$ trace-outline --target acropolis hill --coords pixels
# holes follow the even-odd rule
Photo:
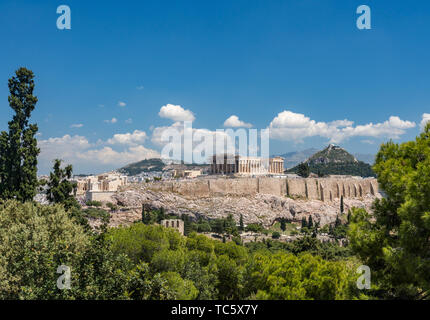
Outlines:
[[[210,176],[190,180],[164,181],[141,184],[134,184],[124,187],[112,196],[113,201],[121,205],[133,208],[135,219],[140,219],[140,207],[144,204],[155,209],[163,207],[167,213],[179,214],[187,214],[193,217],[220,218],[232,213],[237,221],[242,213],[245,223],[261,223],[268,226],[278,219],[285,218],[293,222],[300,222],[302,218],[311,215],[315,221],[319,221],[321,225],[334,222],[340,210],[340,197],[343,196],[346,211],[352,207],[363,207],[369,210],[374,199],[379,196],[377,179],[371,178],[363,178],[346,176],[323,178],[287,178],[261,177],[252,178],[240,177],[233,178],[214,176]],[[121,223],[119,218],[114,224]]]

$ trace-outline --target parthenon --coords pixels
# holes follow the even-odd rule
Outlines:
[[[277,157],[266,159],[258,157],[246,157],[237,155],[233,156],[225,154],[225,155],[218,156],[214,155],[212,158],[211,171],[210,169],[211,174],[234,174],[249,175],[272,174],[284,174],[284,159],[281,157]]]

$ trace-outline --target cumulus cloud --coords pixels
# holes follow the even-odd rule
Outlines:
[[[194,115],[190,110],[182,108],[180,105],[176,105],[168,104],[166,105],[161,107],[161,108],[159,112],[159,116],[162,118],[166,118],[172,120],[176,122],[181,121],[194,121],[195,119]]]
[[[429,123],[430,119],[430,114],[428,113],[424,113],[422,116],[422,120],[420,124],[421,129],[425,129],[424,128],[428,121]]]
[[[113,124],[117,122],[117,120],[114,116],[111,120],[104,120],[105,123],[108,123]]]
[[[83,127],[83,124],[74,124],[70,125],[70,128],[79,128]]]
[[[117,105],[120,107],[125,107],[126,105],[126,103],[122,101],[119,101]]]
[[[353,126],[353,122],[346,119],[342,120],[337,120],[330,122],[317,122],[302,114],[286,110],[277,115],[271,122],[269,126],[271,138],[281,140],[289,140],[297,142],[302,142],[304,138],[318,136],[328,138],[333,143],[338,143],[352,137],[372,137],[376,138],[380,137],[397,139],[404,134],[406,129],[412,128],[416,126],[415,122],[405,121],[396,116],[392,116],[385,122],[376,124],[370,123],[363,125]]]
[[[108,143],[113,145],[117,144],[118,145],[132,145],[143,144],[145,141],[147,137],[146,133],[144,131],[136,130],[132,133],[118,134],[113,134],[115,135],[111,138],[107,140]]]
[[[136,130],[132,133],[116,134],[106,141],[100,140],[95,143],[90,143],[86,137],[77,135],[72,136],[67,134],[62,137],[58,137],[42,140],[38,140],[38,145],[41,150],[39,161],[41,170],[47,172],[52,165],[52,160],[58,158],[63,159],[66,163],[70,163],[76,168],[89,168],[93,172],[99,172],[103,170],[107,170],[116,169],[129,163],[151,158],[156,158],[160,157],[159,152],[145,147],[143,144],[147,137],[145,132]]]
[[[240,127],[247,128],[251,128],[252,126],[252,124],[241,121],[238,116],[234,115],[233,115],[226,119],[224,123],[224,127],[231,127],[236,128]]]

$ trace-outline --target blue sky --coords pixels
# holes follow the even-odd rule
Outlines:
[[[12,114],[7,102],[7,80],[19,66],[25,66],[33,70],[36,76],[36,95],[40,98],[32,119],[39,124],[41,145],[44,149],[40,161],[40,172],[45,173],[49,170],[51,158],[58,156],[75,165],[75,172],[95,172],[120,167],[124,162],[161,151],[153,135],[157,128],[173,125],[175,116],[159,117],[160,108],[169,104],[181,107],[194,115],[193,127],[212,130],[223,128],[225,120],[233,115],[257,128],[275,127],[270,153],[282,153],[313,147],[320,148],[333,141],[352,152],[375,153],[380,143],[390,138],[400,141],[412,140],[419,132],[423,114],[430,113],[429,51],[430,47],[430,3],[425,1],[363,1],[335,0],[255,1],[251,0],[207,1],[73,1],[4,1],[0,2],[0,129],[4,131]],[[359,30],[356,26],[356,9],[361,3],[371,7],[372,30]],[[62,3],[71,7],[72,30],[58,30],[56,8]],[[331,122],[346,119],[353,123],[342,125],[350,128],[352,133],[333,138]],[[304,127],[294,132],[295,120]],[[106,123],[115,117],[116,123]]]

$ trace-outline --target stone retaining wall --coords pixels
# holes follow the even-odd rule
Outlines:
[[[155,191],[164,191],[177,193],[184,196],[199,197],[219,196],[228,195],[244,196],[253,195],[258,193],[267,194],[278,196],[288,196],[294,198],[317,200],[328,202],[332,201],[341,197],[348,198],[362,198],[369,194],[374,196],[379,192],[377,180],[373,178],[366,178],[362,179],[354,178],[283,178],[261,177],[259,178],[239,178],[231,179],[227,178],[209,179],[197,179],[189,181],[161,182],[154,183],[149,187]]]

